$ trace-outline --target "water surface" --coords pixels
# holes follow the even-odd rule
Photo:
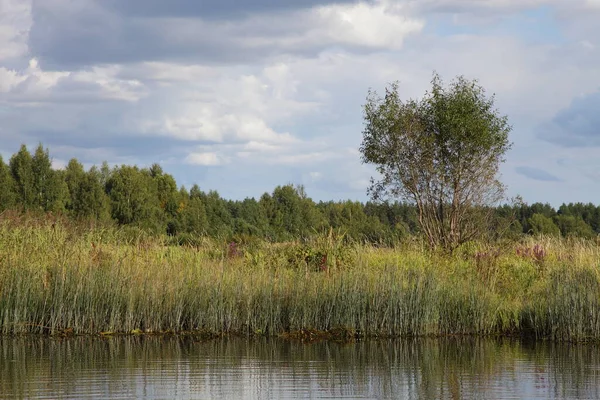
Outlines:
[[[297,398],[398,399],[468,398],[497,399],[600,398],[600,347],[593,345],[570,345],[539,342],[531,343],[505,339],[424,339],[356,342],[351,344],[325,343],[305,344],[275,339],[250,339],[230,338],[202,342],[186,338],[166,337],[56,338],[34,337],[5,338],[0,338],[0,398],[63,399],[107,398],[186,399],[285,399]]]

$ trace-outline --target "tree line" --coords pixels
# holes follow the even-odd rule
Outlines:
[[[303,187],[289,184],[276,187],[271,193],[264,193],[259,199],[229,200],[223,198],[214,190],[204,191],[197,185],[187,188],[178,186],[173,176],[167,173],[157,164],[144,168],[126,165],[111,167],[105,162],[99,167],[94,166],[86,170],[77,159],[71,159],[65,169],[53,169],[49,151],[40,144],[32,154],[24,144],[6,163],[0,158],[0,212],[7,210],[62,214],[74,220],[90,220],[121,226],[133,226],[155,234],[182,235],[189,234],[231,239],[242,236],[257,237],[272,241],[286,241],[313,235],[333,228],[346,234],[347,238],[372,243],[391,244],[405,237],[421,234],[417,206],[406,202],[370,201],[363,203],[355,201],[313,201],[306,193]],[[547,204],[536,203],[529,205],[522,203],[493,208],[497,226],[507,227],[493,232],[498,236],[516,236],[522,234],[538,234],[586,237],[591,238],[600,233],[600,207],[590,204],[564,204],[557,210]]]

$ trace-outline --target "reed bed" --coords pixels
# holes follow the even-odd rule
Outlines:
[[[600,247],[592,241],[527,238],[522,241],[492,245],[468,243],[450,255],[430,252],[418,241],[404,243],[393,249],[346,243],[327,234],[308,243],[269,244],[258,241],[235,245],[206,240],[183,246],[170,245],[168,238],[152,238],[127,230],[88,227],[81,229],[62,222],[33,224],[0,221],[0,334],[83,334],[161,332],[208,332],[217,334],[276,335],[302,331],[343,331],[353,336],[523,335],[560,340],[600,340]]]

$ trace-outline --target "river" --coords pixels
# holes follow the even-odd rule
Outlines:
[[[600,346],[529,342],[512,339],[487,339],[465,338],[435,339],[370,340],[344,344],[329,342],[307,344],[279,339],[251,338],[229,338],[205,341],[181,337],[117,337],[97,338],[89,337],[55,338],[29,336],[25,337],[0,337],[0,398],[61,399],[137,399],[290,399],[294,398],[377,399],[413,399],[458,398],[505,399],[600,398]]]

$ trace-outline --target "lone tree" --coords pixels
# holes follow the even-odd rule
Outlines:
[[[494,97],[486,97],[485,91],[478,83],[459,76],[446,87],[438,74],[434,73],[431,92],[427,92],[421,100],[401,101],[398,91],[398,82],[387,87],[383,98],[370,89],[364,109],[365,127],[363,133],[363,141],[360,148],[363,163],[374,164],[382,178],[376,182],[372,177],[368,192],[374,200],[388,196],[399,197],[417,205],[419,215],[419,223],[431,246],[452,250],[462,243],[485,234],[493,214],[493,206],[503,199],[505,188],[497,178],[499,167],[511,145],[507,139],[511,129],[505,116],[500,116],[494,106]]]

